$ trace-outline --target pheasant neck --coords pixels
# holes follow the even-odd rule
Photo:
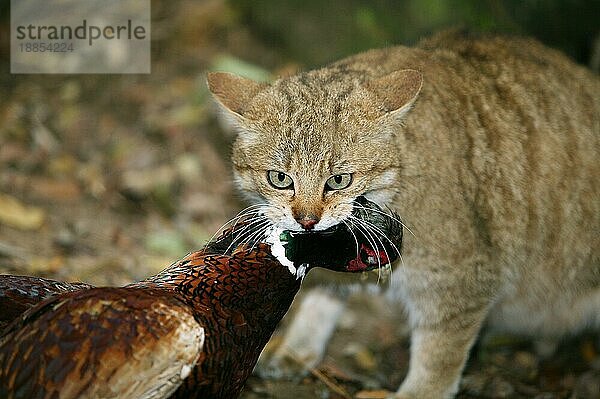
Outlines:
[[[153,278],[141,283],[174,291],[179,298],[193,309],[194,316],[205,329],[205,348],[196,368],[175,394],[175,398],[233,398],[237,397],[264,347],[274,331],[278,322],[283,318],[300,287],[301,281],[270,254],[268,245],[262,245],[252,252],[241,251],[230,256],[222,255],[212,255],[201,252],[193,253]],[[216,369],[220,375],[212,375]]]

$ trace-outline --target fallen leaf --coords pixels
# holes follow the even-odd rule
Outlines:
[[[31,206],[27,206],[14,197],[4,194],[0,194],[0,223],[23,230],[37,230],[43,225],[45,218],[45,213],[43,209]]]
[[[32,178],[29,183],[30,189],[35,196],[55,201],[68,201],[72,202],[80,199],[82,193],[80,187],[75,181],[69,180],[62,180],[43,178]]]
[[[598,354],[595,349],[594,343],[591,340],[587,339],[581,345],[581,351],[582,355],[586,362],[590,363],[594,362]]]
[[[31,259],[28,265],[28,272],[33,274],[46,273],[54,273],[60,270],[64,264],[65,261],[63,257],[59,256],[55,256],[50,258],[44,257],[35,257]]]
[[[356,393],[354,397],[356,399],[384,399],[388,397],[392,394],[392,392],[385,390],[374,390],[366,391],[368,390],[364,390]]]
[[[49,172],[52,176],[65,176],[73,175],[76,171],[78,167],[78,161],[74,156],[66,154],[49,160],[47,168]]]

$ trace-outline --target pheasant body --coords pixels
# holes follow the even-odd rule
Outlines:
[[[219,255],[194,252],[153,278],[122,288],[93,288],[64,293],[47,299],[8,327],[0,341],[0,398],[51,397],[56,386],[60,387],[61,397],[155,397],[166,397],[176,391],[173,397],[190,398],[232,398],[237,397],[264,347],[278,323],[285,314],[300,286],[300,282],[269,253],[269,246],[260,243],[254,250],[237,250],[231,255]],[[140,377],[145,371],[158,372],[163,379],[154,377],[152,384]],[[47,373],[53,376],[51,382],[46,378]],[[17,352],[26,356],[10,356]],[[94,380],[107,381],[96,385]]]
[[[12,324],[2,339],[0,354],[1,374],[0,398],[45,398],[60,394],[61,398],[84,398],[151,397],[158,392],[163,394],[157,397],[166,397],[178,387],[167,380],[178,375],[185,366],[193,368],[203,341],[203,331],[184,304],[164,290],[133,288],[94,288],[54,296],[31,310],[21,322]],[[148,378],[154,378],[153,384],[148,384]]]
[[[237,397],[277,324],[286,313],[301,285],[300,274],[290,272],[307,270],[306,260],[339,271],[368,270],[395,259],[400,254],[391,252],[401,246],[402,230],[398,220],[393,218],[382,223],[377,212],[371,220],[389,235],[390,247],[370,248],[372,241],[356,232],[329,232],[316,241],[327,250],[307,257],[302,241],[314,240],[314,236],[279,237],[287,243],[275,240],[251,246],[243,243],[229,251],[237,239],[235,226],[201,251],[191,253],[158,274],[143,281],[119,288],[95,288],[85,284],[70,284],[30,277],[0,276],[0,305],[16,307],[11,314],[13,320],[0,335],[0,398],[20,398],[233,398]],[[338,246],[337,237],[340,233],[352,238],[353,245]],[[288,265],[299,260],[298,269]],[[287,253],[282,259],[273,253]],[[373,254],[378,254],[383,258],[374,260]],[[22,315],[17,313],[29,307]]]

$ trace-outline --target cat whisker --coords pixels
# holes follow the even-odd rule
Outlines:
[[[228,253],[235,245],[242,242],[251,236],[253,236],[256,231],[255,229],[259,226],[262,226],[263,223],[269,223],[269,220],[265,216],[259,215],[254,218],[246,225],[242,227],[239,231],[234,231],[234,237],[232,241],[229,245],[224,253]]]
[[[265,220],[263,224],[255,228],[258,230],[251,236],[248,239],[248,243],[252,242],[252,244],[250,250],[251,252],[255,247],[255,246],[263,240],[265,236],[265,234],[267,230],[270,226],[271,224],[269,220]]]
[[[364,224],[368,225],[373,230],[385,239],[392,247],[399,257],[403,268],[405,267],[401,251],[391,239],[387,235],[381,228],[368,221],[357,218]],[[394,277],[393,276],[393,267],[390,261],[390,278]],[[390,258],[386,250],[386,257]],[[384,249],[385,252],[385,247],[382,242]]]
[[[389,208],[385,207],[391,212],[387,213],[375,208],[368,208],[366,207],[354,200],[353,202],[352,200],[352,205],[357,208],[364,210],[367,212],[373,212],[378,213],[390,219],[399,223],[402,227],[407,229],[407,230],[413,237],[417,238],[416,236],[408,226],[400,219],[394,216],[392,212]]]
[[[376,231],[381,229],[376,229],[378,230],[374,230],[376,236],[382,247],[384,252],[387,259],[387,264],[389,268],[390,278],[393,276],[393,272],[392,263],[388,252],[386,247],[383,243],[381,239],[381,235],[382,236],[389,241],[392,241],[382,232],[381,231],[380,235],[377,235]],[[379,283],[381,276],[381,271],[378,276],[377,284],[380,284]],[[393,247],[397,252],[397,248],[393,244],[392,242]],[[369,227],[369,224],[365,225]],[[372,226],[371,230],[373,230]]]
[[[369,234],[372,239],[378,241],[382,248],[384,252],[391,270],[391,264],[389,255],[385,246],[378,235],[382,235],[389,240],[385,234],[381,230],[377,228],[381,233],[378,234],[370,226],[371,224],[367,221],[363,220],[352,215],[351,217],[356,220],[358,226],[359,223],[363,227],[363,231]],[[379,284],[381,277],[381,270],[382,270],[378,247],[374,247],[378,261],[378,275],[377,284]]]
[[[362,225],[362,220],[352,215],[350,215],[349,219],[353,225],[357,227],[361,231],[365,234],[365,237],[370,245],[377,255],[378,268],[379,272],[381,268],[381,261],[379,255],[378,257],[379,248],[371,233],[367,228]]]
[[[403,268],[405,267],[401,251],[400,250],[396,245],[386,234],[380,227],[375,225],[368,221],[364,220],[361,221],[369,225],[382,236],[387,240],[399,257]],[[391,267],[391,263],[390,266],[390,270],[392,270]]]
[[[396,213],[390,209],[390,208],[386,206],[390,213],[389,214],[376,209],[366,208],[360,204],[357,204],[359,208],[361,208],[366,211],[374,211],[390,219],[390,220],[398,222],[404,228],[406,228],[418,241],[418,237],[413,233],[411,229],[407,227],[405,223],[402,222],[399,218],[392,216]],[[368,223],[379,231],[394,248],[397,253],[401,259],[403,265],[404,265],[401,252],[396,246],[393,241],[388,238],[386,234],[382,229],[370,222],[363,220],[363,221]]]
[[[246,208],[239,213],[233,226],[232,226],[234,230],[240,220],[244,220],[251,215],[256,216],[264,216],[265,210],[269,209],[270,205],[268,204],[255,204]]]
[[[366,220],[361,219],[357,218],[359,220],[364,224],[370,227],[375,232],[379,235],[386,239],[388,243],[392,246],[395,252],[399,255],[401,255],[401,252],[396,245],[387,235],[380,227]]]
[[[247,207],[238,212],[235,216],[231,218],[219,227],[213,235],[207,242],[206,246],[215,239],[218,234],[223,231],[226,227],[235,222],[233,227],[237,226],[237,222],[241,219],[245,218],[250,215],[254,213],[259,214],[261,210],[262,210],[270,205],[265,203],[266,204],[254,204]]]

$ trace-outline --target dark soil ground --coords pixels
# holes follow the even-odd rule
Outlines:
[[[233,190],[227,154],[232,137],[218,127],[204,81],[204,71],[222,62],[239,69],[251,68],[233,59],[230,54],[278,66],[279,72],[296,69],[297,65],[282,63],[278,54],[261,45],[236,21],[234,13],[220,1],[184,2],[170,8],[154,7],[152,75],[85,75],[77,76],[9,75],[4,68],[0,80],[0,273],[36,275],[69,281],[79,280],[98,285],[121,285],[157,272],[190,250],[199,248],[221,225],[244,206]],[[363,294],[353,298],[321,366],[298,381],[273,381],[252,377],[243,398],[382,398],[400,384],[408,366],[408,343],[401,310],[391,308],[378,298]],[[598,335],[582,335],[565,342],[553,356],[543,359],[536,355],[529,340],[511,336],[494,336],[487,334],[474,349],[461,386],[459,398],[600,398],[600,351]],[[7,66],[8,57],[5,53],[0,59]],[[277,346],[277,336],[270,347]]]

